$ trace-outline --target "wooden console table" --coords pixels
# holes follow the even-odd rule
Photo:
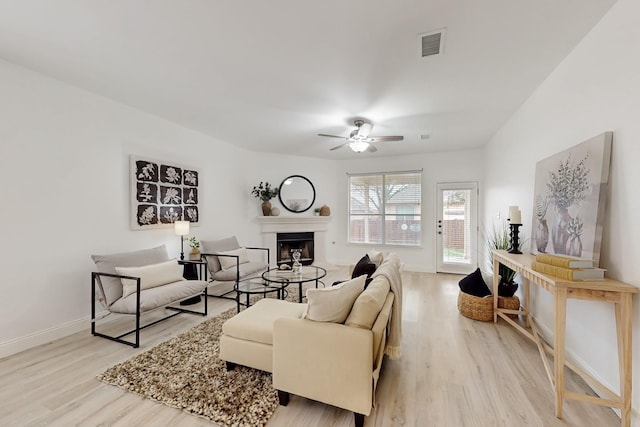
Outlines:
[[[529,254],[511,254],[505,251],[493,251],[493,271],[497,272],[500,263],[521,274],[524,279],[523,295],[524,299],[522,308],[518,310],[498,309],[498,275],[494,275],[493,290],[494,314],[494,323],[500,317],[537,344],[551,386],[555,393],[556,417],[562,419],[563,399],[567,398],[620,409],[622,426],[629,427],[631,422],[632,358],[632,295],[639,292],[637,287],[609,279],[598,281],[568,281],[531,270],[531,264],[536,256]],[[566,303],[568,298],[608,302],[615,303],[615,310],[620,382],[620,393],[615,393],[584,371],[565,359]],[[553,347],[547,344],[541,337],[530,312],[530,282],[540,286],[552,294],[554,302],[555,313]],[[596,386],[606,398],[594,397],[565,390],[564,381],[564,365],[581,376],[589,383]],[[508,314],[516,314],[524,316],[525,326],[510,318]],[[554,357],[554,366],[552,371],[546,353]]]

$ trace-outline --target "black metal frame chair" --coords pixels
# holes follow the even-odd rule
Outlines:
[[[245,276],[240,277],[240,269],[239,256],[235,255],[215,253],[201,253],[201,258],[206,261],[206,257],[209,256],[224,257],[235,258],[236,264],[236,274],[234,284],[232,289],[221,294],[208,294],[208,296],[233,300],[239,305],[239,296],[237,289],[240,281],[256,277],[261,277],[262,272],[259,272],[260,276],[258,276],[256,272],[251,273]],[[259,250],[266,251],[267,255],[267,264],[266,269],[268,269],[270,264],[270,248],[254,247],[244,247],[248,250]],[[210,282],[216,281],[211,274]],[[235,297],[227,296],[232,293],[235,293]]]
[[[177,312],[142,326],[140,325],[141,315],[140,307],[141,285],[141,280],[139,277],[127,276],[115,274],[98,272],[91,272],[91,332],[93,336],[97,336],[137,348],[139,347],[140,341],[140,331],[148,327],[176,316],[182,313],[196,314],[204,316],[208,315],[207,292],[206,285],[203,292],[204,298],[204,311],[202,312],[176,307],[169,305],[163,307]],[[112,336],[96,331],[96,303],[95,299],[96,291],[96,280],[99,280],[99,276],[104,276],[122,279],[127,279],[136,280],[136,313],[131,315],[135,315],[135,329],[128,331],[117,336]],[[123,337],[135,333],[135,341],[133,342],[122,339]],[[112,314],[118,312],[112,312],[107,308]],[[118,313],[120,314],[130,314],[128,313]],[[192,296],[184,299],[191,298]]]

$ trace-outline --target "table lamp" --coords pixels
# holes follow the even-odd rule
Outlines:
[[[180,259],[184,261],[184,236],[188,234],[189,234],[190,225],[190,221],[175,221],[174,224],[175,229],[175,233],[181,237],[181,252]]]

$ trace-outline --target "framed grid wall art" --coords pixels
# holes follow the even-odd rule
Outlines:
[[[155,228],[171,228],[176,220],[185,220],[190,221],[192,225],[199,225],[200,214],[199,209],[200,174],[197,169],[172,162],[159,161],[131,154],[130,158],[131,230],[141,230]]]

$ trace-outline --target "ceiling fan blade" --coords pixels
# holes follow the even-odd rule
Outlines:
[[[345,142],[345,143],[339,145],[329,149],[331,150],[329,151],[332,151],[340,148],[348,144],[349,144],[349,142]]]
[[[371,152],[372,152],[372,153],[377,151],[377,148],[373,145],[370,144],[366,151]]]
[[[401,141],[405,138],[402,136],[376,136],[367,138],[368,143],[369,142],[388,142],[397,141]]]
[[[327,137],[336,138],[345,139],[349,139],[346,137],[333,135],[325,134],[317,134],[318,136]]]

